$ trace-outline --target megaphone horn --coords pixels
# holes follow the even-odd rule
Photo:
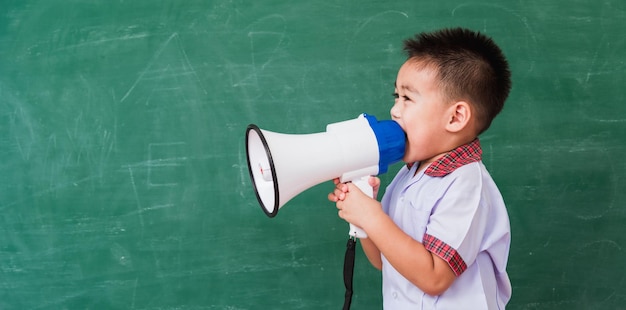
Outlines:
[[[246,147],[249,172],[257,198],[264,212],[270,217],[276,216],[279,210],[291,199],[310,187],[335,178],[340,178],[341,182],[353,181],[366,176],[385,173],[390,165],[398,161],[403,157],[405,145],[405,133],[395,121],[377,121],[374,116],[363,114],[354,119],[327,125],[326,132],[307,134],[284,134],[264,130],[253,124],[248,125],[246,132]]]

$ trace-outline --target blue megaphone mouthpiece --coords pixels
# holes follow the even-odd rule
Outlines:
[[[376,137],[379,151],[379,169],[378,173],[382,174],[387,172],[389,166],[401,160],[404,155],[406,143],[406,134],[397,122],[389,120],[378,121],[374,116],[364,113],[363,115],[367,120]]]

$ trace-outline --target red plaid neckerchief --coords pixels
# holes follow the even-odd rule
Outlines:
[[[446,154],[428,166],[424,173],[432,177],[443,177],[464,165],[474,162],[480,161],[482,158],[482,150],[478,137],[471,142],[460,146]]]

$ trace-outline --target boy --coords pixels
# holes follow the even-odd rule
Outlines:
[[[370,237],[361,239],[364,252],[373,265],[382,271],[384,309],[504,309],[511,296],[511,286],[506,270],[510,244],[510,229],[508,215],[500,192],[481,161],[482,150],[477,136],[490,126],[492,120],[501,110],[510,90],[511,84],[507,61],[498,47],[489,37],[466,29],[456,28],[421,34],[403,43],[409,59],[399,69],[395,86],[395,103],[391,110],[392,119],[398,122],[407,135],[406,151],[402,160],[408,164],[401,169],[388,187],[380,203],[368,197],[352,184],[336,182],[335,190],[327,197],[337,205],[339,217],[362,228]],[[376,196],[380,183],[378,178],[372,177],[369,182],[374,188]]]

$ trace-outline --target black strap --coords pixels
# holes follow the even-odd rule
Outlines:
[[[350,237],[348,240],[344,263],[344,284],[346,289],[343,310],[349,310],[350,308],[353,292],[353,276],[355,257],[356,237],[354,238]]]

